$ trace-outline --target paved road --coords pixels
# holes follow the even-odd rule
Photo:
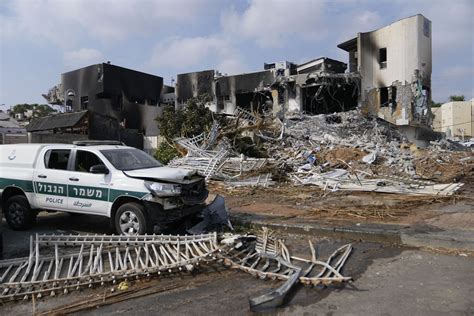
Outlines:
[[[390,246],[385,244],[362,242],[355,242],[353,252],[346,264],[343,273],[354,278],[354,283],[334,288],[311,288],[299,287],[293,294],[286,306],[268,312],[272,314],[293,315],[440,315],[448,314],[461,315],[474,315],[474,257],[465,257]],[[82,314],[107,315],[117,314],[138,315],[158,314],[165,315],[236,315],[249,314],[248,298],[260,295],[279,285],[277,281],[255,279],[241,271],[232,271],[221,268],[210,268],[193,275],[187,274],[153,280],[157,290],[171,284],[178,286],[175,290],[151,295],[116,304],[82,312]],[[26,255],[28,235],[36,231],[53,233],[76,231],[102,233],[107,230],[97,218],[84,216],[80,221],[66,214],[54,214],[47,218],[42,218],[33,232],[6,232],[8,252]],[[94,289],[88,289],[53,298],[46,298],[37,302],[37,311],[44,311],[79,300],[99,295],[110,289],[111,285]],[[32,313],[32,301],[16,302],[0,307],[0,315],[16,314],[21,315]],[[289,235],[285,237],[290,248],[296,255],[307,254],[307,236]],[[311,237],[318,246],[319,255],[323,258],[345,241]]]

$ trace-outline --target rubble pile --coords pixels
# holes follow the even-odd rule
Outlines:
[[[257,185],[266,186],[285,181],[290,181],[297,185],[315,185],[325,190],[335,191],[340,190],[381,192],[420,195],[451,195],[463,185],[459,183],[438,183],[456,181],[473,170],[472,152],[465,152],[454,151],[456,144],[444,141],[433,142],[431,146],[425,149],[420,149],[406,139],[395,126],[379,118],[365,116],[356,110],[334,114],[313,116],[301,115],[290,117],[283,120],[269,115],[259,115],[237,108],[233,117],[228,118],[226,127],[215,124],[207,135],[200,135],[191,139],[175,139],[177,145],[187,150],[187,156],[171,161],[172,166],[195,169],[199,170],[206,178],[223,181],[228,185],[237,186]],[[248,158],[240,152],[236,145],[239,136],[252,140],[250,145],[264,152],[267,158]]]

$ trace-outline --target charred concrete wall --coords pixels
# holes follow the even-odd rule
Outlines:
[[[216,112],[232,114],[237,106],[249,109],[254,103],[256,107],[272,99],[270,90],[270,86],[275,82],[275,75],[273,71],[269,70],[265,70],[257,72],[241,74],[230,76],[223,76],[215,79],[214,88],[214,93],[215,99],[211,109]]]
[[[324,57],[322,57],[297,66],[297,70],[298,74],[301,74],[315,72],[340,73],[344,73],[347,68],[347,64],[339,61]]]
[[[362,76],[360,101],[363,111],[376,115],[394,124],[401,125],[419,125],[430,126],[432,117],[430,109],[431,91],[431,22],[422,15],[417,15],[399,21],[378,30],[371,32],[358,34],[357,43],[358,70]]]
[[[358,74],[344,73],[337,73],[316,72],[308,74],[300,74],[289,78],[294,80],[294,84],[288,84],[288,98],[287,111],[292,112],[303,112],[309,114],[326,114],[351,110],[357,108],[360,88],[360,77]]]
[[[214,74],[214,70],[207,70],[203,71],[182,74],[178,74],[175,88],[176,100],[177,105],[185,104],[188,99],[202,95],[207,94],[211,95],[213,91]]]
[[[63,91],[72,110],[77,111],[87,109],[94,112],[114,118],[126,128],[137,130],[145,134],[157,134],[156,123],[154,119],[160,112],[158,106],[163,85],[163,78],[109,64],[97,64],[63,74],[61,78]],[[74,94],[72,98],[67,97],[69,93]]]

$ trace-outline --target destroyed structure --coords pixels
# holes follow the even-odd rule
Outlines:
[[[263,65],[266,70],[229,76],[224,76],[214,70],[209,70],[178,75],[176,85],[176,98],[177,106],[183,106],[188,99],[204,94],[212,95],[212,102],[209,103],[209,107],[213,112],[232,115],[237,107],[252,112],[270,112],[274,114],[289,112],[302,112],[310,114],[324,114],[348,110],[356,108],[359,84],[359,75],[344,73],[347,67],[345,63],[327,58],[319,58],[300,65],[289,62],[277,62]]]
[[[430,129],[433,116],[431,112],[431,22],[419,13],[372,32],[363,33],[337,46],[349,53],[349,70],[345,63],[327,58],[319,58],[299,65],[289,62],[278,62],[264,65],[264,71],[223,77],[219,72],[208,71],[178,75],[176,86],[176,102],[180,107],[188,98],[209,92],[214,99],[206,105],[213,111],[227,115],[227,125],[220,125],[216,122],[208,133],[189,138],[175,138],[176,148],[185,150],[186,156],[170,161],[172,166],[198,170],[206,178],[225,182],[229,186],[269,186],[282,179],[291,181],[297,185],[314,185],[326,192],[344,190],[423,195],[450,196],[463,184],[455,182],[470,169],[470,155],[454,154],[451,150],[460,146],[446,141],[437,141],[438,135]],[[244,139],[252,146],[261,150],[260,157],[245,158],[237,143]],[[427,147],[420,150],[417,146]]]
[[[228,116],[226,125],[222,126],[215,122],[210,131],[192,138],[178,138],[174,140],[177,148],[185,150],[186,155],[171,161],[170,166],[196,170],[206,178],[224,182],[228,187],[247,186],[270,186],[280,182],[289,180],[296,185],[315,185],[324,192],[345,191],[363,191],[417,195],[449,196],[462,187],[463,183],[454,183],[471,169],[470,152],[454,152],[450,150],[463,146],[448,142],[432,142],[427,149],[419,149],[408,141],[406,137],[393,125],[379,118],[369,118],[354,110],[337,114],[294,117],[283,121],[276,117],[253,114],[238,107],[233,116]],[[245,157],[235,144],[244,139],[251,141],[247,146],[259,147],[265,158]]]
[[[347,111],[359,108],[363,114],[381,118],[399,127],[409,140],[425,146],[440,135],[433,134],[430,129],[432,118],[430,107],[431,97],[431,22],[419,13],[372,32],[358,33],[356,37],[337,46],[349,53],[348,64],[324,56],[298,65],[289,61],[266,63],[261,71],[232,75],[223,75],[215,70],[207,70],[177,75],[175,87],[163,86],[163,78],[105,63],[94,65],[62,74],[60,84],[43,96],[52,104],[60,104],[70,111],[89,110],[90,126],[104,132],[96,135],[92,132],[87,134],[90,139],[114,139],[123,140],[128,144],[151,152],[157,145],[159,129],[154,119],[162,114],[162,105],[184,106],[190,98],[208,94],[211,100],[207,105],[213,112],[231,115],[239,108],[249,112],[273,114],[281,118],[301,113],[313,115]],[[117,124],[100,124],[103,120],[99,118],[93,119],[97,115],[113,118]],[[42,130],[34,133],[54,132]]]
[[[317,185],[325,191],[355,190],[422,195],[451,195],[463,185],[455,182],[463,173],[469,160],[460,154],[455,156],[449,151],[457,145],[444,141],[433,142],[435,134],[429,128],[432,122],[430,81],[431,73],[431,22],[419,13],[372,32],[363,33],[337,46],[349,53],[348,64],[325,57],[315,59],[298,65],[287,61],[264,64],[262,71],[233,75],[223,75],[213,69],[177,75],[175,88],[163,86],[161,78],[106,64],[95,65],[64,74],[61,87],[54,88],[47,97],[52,103],[65,101],[74,111],[87,110],[87,114],[78,114],[89,132],[88,137],[118,139],[105,134],[96,136],[91,132],[108,129],[102,123],[108,120],[93,118],[100,114],[114,119],[119,133],[114,132],[121,140],[126,139],[119,131],[135,131],[139,135],[154,135],[159,131],[155,119],[160,113],[159,104],[174,104],[178,108],[183,106],[192,98],[204,95],[211,96],[206,106],[212,111],[227,117],[224,121],[217,119],[209,132],[189,138],[174,139],[176,149],[183,156],[170,161],[171,166],[195,169],[208,179],[223,181],[231,186],[250,185],[271,185],[278,181],[290,181],[299,185]],[[259,155],[252,157],[245,156],[239,141],[249,147],[258,148]],[[49,124],[64,133],[80,129],[75,125]],[[412,144],[427,146],[422,155]],[[132,145],[141,149],[139,137]],[[42,125],[32,122],[31,131]],[[157,147],[156,137],[149,147]]]
[[[371,113],[393,124],[400,126],[410,140],[423,140],[423,128],[428,128],[431,124],[432,117],[430,108],[431,96],[432,47],[431,26],[431,21],[420,14],[397,21],[392,24],[371,32],[358,33],[356,37],[337,46],[349,53],[350,72],[358,72],[361,77],[361,87],[359,99],[361,110],[365,113]]]
[[[295,113],[316,114],[326,114],[351,110],[359,107],[363,114],[379,117],[399,127],[411,141],[416,141],[421,145],[425,145],[436,136],[429,133],[432,117],[430,109],[431,95],[431,22],[420,14],[399,21],[372,32],[360,33],[354,38],[337,46],[349,53],[349,70],[346,63],[323,57],[297,65],[288,61],[265,64],[263,71],[227,76],[213,70],[209,70],[178,75],[176,85],[176,106],[183,106],[188,99],[204,93],[212,95],[212,100],[208,105],[213,112],[233,115],[237,107],[252,112],[270,112],[282,115]]]
[[[102,140],[120,140],[129,145],[142,149],[144,148],[144,137],[156,137],[159,133],[155,118],[161,113],[163,108],[160,104],[165,103],[169,104],[175,102],[171,95],[174,89],[163,85],[163,78],[110,64],[111,63],[101,63],[61,74],[61,84],[53,88],[44,96],[50,104],[65,105],[66,112],[88,111],[89,123],[83,133],[91,139]],[[55,132],[53,128],[47,128],[49,124],[34,121],[48,120],[51,122],[55,120],[64,122],[50,125],[63,125],[67,119],[62,117],[66,114],[61,114],[48,118],[37,119],[32,122],[34,127],[28,130],[32,132]],[[75,131],[74,126],[70,124],[71,132]],[[67,129],[60,132],[68,133]],[[44,126],[39,130],[37,126]],[[162,95],[166,96],[163,101]]]

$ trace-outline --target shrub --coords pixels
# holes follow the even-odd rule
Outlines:
[[[162,142],[159,146],[155,152],[154,157],[160,162],[165,165],[167,164],[173,159],[178,156],[178,153],[175,147],[171,146],[166,142]]]

